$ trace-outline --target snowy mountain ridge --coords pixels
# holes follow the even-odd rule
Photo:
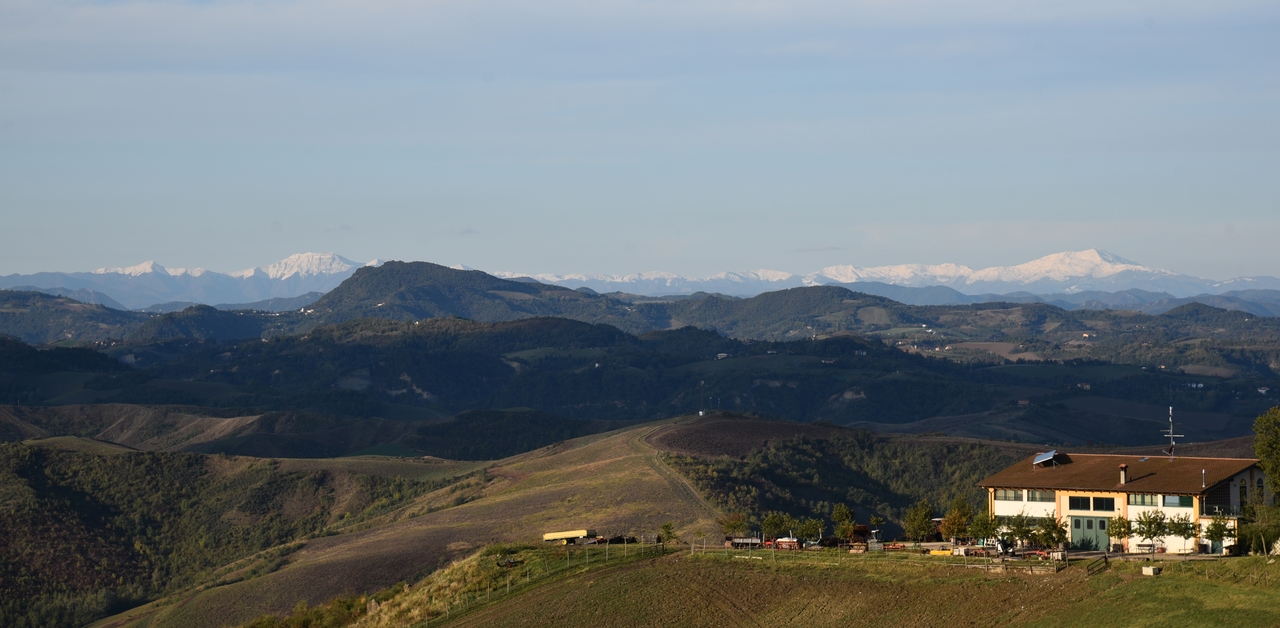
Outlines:
[[[167,268],[153,260],[126,267],[105,267],[89,272],[47,272],[24,275],[0,276],[0,288],[31,287],[43,290],[93,290],[108,296],[128,308],[139,309],[170,302],[219,303],[246,303],[275,298],[289,298],[312,292],[326,292],[337,286],[362,266],[379,266],[383,261],[378,259],[362,264],[332,253],[307,253],[293,255],[270,265],[229,273],[219,273],[200,268]]]
[[[272,279],[286,279],[294,276],[309,277],[340,274],[361,266],[379,266],[383,261],[378,259],[362,264],[332,253],[303,253],[292,255],[280,261],[264,267],[257,267],[228,274],[231,276],[243,278],[253,276],[260,273]]]
[[[1280,279],[1269,277],[1240,277],[1219,282],[1143,265],[1105,251],[1090,249],[1051,254],[1022,264],[975,269],[955,263],[876,266],[835,265],[805,275],[767,269],[721,273],[699,278],[658,271],[620,275],[598,274],[533,274],[493,271],[494,276],[511,279],[528,277],[544,283],[605,292],[622,292],[650,296],[676,295],[703,292],[747,297],[766,292],[805,286],[842,285],[858,291],[859,282],[870,292],[909,288],[946,287],[966,298],[1019,293],[1058,295],[1139,290],[1179,297],[1253,290],[1280,290]],[[0,276],[0,288],[18,288],[67,292],[94,291],[135,310],[172,302],[219,303],[247,303],[332,290],[362,267],[382,265],[378,259],[362,264],[333,253],[295,253],[273,264],[225,274],[200,268],[167,268],[153,261],[126,267],[105,267],[89,272],[53,272]],[[458,263],[453,269],[475,270]]]
[[[494,275],[505,278],[530,277],[539,281],[575,288],[586,287],[601,292],[619,291],[652,296],[699,292],[717,292],[738,296],[753,296],[762,292],[801,286],[876,282],[907,287],[947,286],[965,294],[1007,293],[1023,291],[1041,293],[1073,293],[1091,290],[1143,289],[1185,296],[1209,292],[1217,293],[1240,288],[1279,288],[1280,280],[1270,277],[1240,278],[1219,282],[1146,266],[1098,249],[1051,254],[1022,264],[975,269],[959,264],[909,264],[869,267],[839,265],[802,275],[764,269],[742,272],[725,272],[703,278],[692,278],[666,272],[648,272],[623,275],[589,274],[523,274],[500,271]]]

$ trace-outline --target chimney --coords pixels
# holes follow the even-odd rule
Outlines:
[[[1120,484],[1123,485],[1127,483],[1128,475],[1127,470],[1128,464],[1120,464]]]

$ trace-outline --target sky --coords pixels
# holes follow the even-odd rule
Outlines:
[[[0,274],[87,270],[154,260],[166,266],[230,271],[264,265],[301,251],[335,252],[352,259],[421,260],[524,273],[624,273],[659,270],[694,276],[761,268],[803,273],[838,264],[961,263],[975,268],[1015,264],[1059,251],[1100,248],[1144,264],[1214,279],[1280,273],[1280,6],[1274,2],[1111,0],[954,2],[939,0],[594,0],[395,0],[111,1],[0,0]]]

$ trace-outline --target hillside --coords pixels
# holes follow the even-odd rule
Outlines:
[[[854,338],[833,338],[814,343],[786,344],[746,343],[692,328],[633,336],[606,325],[592,325],[563,319],[535,318],[492,324],[442,318],[410,323],[366,319],[314,330],[304,336],[187,347],[174,359],[150,351],[148,347],[116,347],[111,354],[127,356],[156,377],[229,386],[275,396],[280,406],[338,413],[349,403],[357,415],[377,414],[376,403],[393,403],[426,408],[448,415],[467,409],[531,408],[563,417],[612,419],[654,419],[711,407],[744,411],[797,420],[827,419],[842,422],[875,416],[892,421],[915,420],[938,414],[983,410],[991,405],[990,393],[962,381],[966,370],[946,362],[926,359]]]
[[[1248,566],[1209,581],[1181,564],[1167,562],[1160,578],[1140,577],[1137,564],[1117,564],[1111,572],[1090,578],[1079,565],[1052,575],[986,575],[981,571],[924,559],[858,557],[830,551],[800,556],[779,554],[756,560],[733,560],[742,555],[677,553],[663,558],[587,567],[548,582],[514,588],[510,596],[497,586],[486,603],[483,590],[475,606],[449,618],[432,618],[431,626],[468,627],[511,627],[555,625],[570,628],[606,625],[622,628],[661,625],[700,627],[740,626],[771,627],[801,626],[829,627],[889,625],[907,627],[970,626],[1274,626],[1280,619],[1274,588],[1249,582],[1248,573],[1277,576],[1275,565],[1262,565],[1262,559],[1246,559]],[[379,628],[397,626],[397,611],[423,608],[416,587],[387,592],[379,605],[358,604],[363,599],[349,599],[351,621],[332,624]],[[258,622],[253,628],[274,628],[282,623]]]
[[[924,499],[941,511],[958,496],[980,506],[985,493],[973,483],[1034,452],[1026,446],[880,436],[866,431],[812,426],[803,431],[770,422],[731,420],[710,420],[691,425],[672,426],[651,437],[650,442],[688,452],[671,456],[666,462],[686,476],[710,501],[723,511],[743,513],[753,518],[769,511],[783,511],[795,517],[829,517],[834,504],[844,503],[862,518],[875,514],[896,523],[885,529],[896,531],[908,508]],[[745,452],[743,448],[765,440]]]
[[[258,338],[265,334],[282,333],[291,317],[282,318],[276,315],[253,311],[226,311],[203,305],[194,305],[177,311],[150,318],[124,335],[125,342],[139,343],[163,341],[175,339],[208,340],[218,341],[249,338]]]
[[[530,410],[473,410],[445,419],[407,421],[377,418],[348,418],[293,412],[219,416],[203,408],[122,404],[43,407],[0,406],[0,442],[70,436],[147,451],[212,453],[264,457],[289,458],[333,457],[375,453],[386,455],[422,455],[465,460],[482,460],[510,456],[564,440],[620,427],[627,423],[557,417]]]
[[[797,617],[818,625],[839,625],[853,618],[890,618],[903,625],[1044,623],[1067,611],[1089,614],[1098,625],[1133,602],[1131,595],[1148,595],[1152,617],[1193,623],[1220,612],[1197,607],[1184,614],[1170,610],[1170,600],[1192,596],[1202,605],[1228,595],[1234,608],[1250,610],[1239,625],[1267,625],[1275,619],[1274,592],[1242,583],[1229,572],[1209,584],[1191,573],[1171,576],[1168,588],[1148,588],[1161,579],[1133,579],[1133,568],[1115,567],[1121,574],[1088,580],[1077,566],[1053,576],[1004,576],[919,560],[873,560],[833,552],[800,557],[755,553],[757,561],[688,553],[686,544],[672,545],[681,552],[661,558],[646,557],[605,564],[602,547],[574,549],[564,570],[562,549],[544,550],[536,539],[544,531],[589,527],[605,535],[650,536],[669,521],[684,541],[718,537],[718,515],[669,464],[662,447],[674,443],[701,444],[701,433],[722,436],[703,455],[749,448],[748,457],[803,436],[810,442],[842,439],[847,431],[783,423],[769,425],[714,416],[708,420],[669,421],[563,443],[495,463],[482,476],[424,496],[355,530],[309,540],[272,571],[230,585],[181,592],[161,602],[140,606],[95,625],[106,627],[247,623],[258,616],[294,614],[295,624],[263,619],[255,626],[320,625],[325,616],[365,627],[403,625],[429,617],[431,625],[652,625],[655,619],[686,625],[793,625]],[[912,481],[933,486],[971,482],[967,475],[924,464]],[[908,439],[884,450],[870,443],[863,467],[878,459],[885,464],[919,441]],[[981,451],[1001,454],[1007,445],[969,443],[973,463],[990,464]],[[855,508],[861,523],[877,510]],[[1103,604],[1113,615],[1089,610]]]
[[[345,593],[371,593],[421,575],[492,542],[529,542],[548,530],[590,527],[606,535],[654,535],[662,524],[672,522],[683,538],[710,537],[720,534],[716,519],[720,516],[667,461],[661,449],[651,444],[700,421],[685,419],[646,425],[570,441],[490,464],[483,477],[464,480],[462,484],[420,497],[349,532],[309,540],[277,570],[245,582],[203,590],[188,590],[163,604],[142,606],[101,625],[124,626],[149,618],[153,625],[207,625],[211,614],[242,623],[262,613],[283,614],[302,600],[314,605]],[[927,482],[972,485],[979,478],[961,474],[944,477],[933,472],[934,464],[915,459],[904,466]],[[778,436],[802,425],[777,424]],[[872,510],[858,510],[858,521],[866,521]],[[841,492],[868,486],[840,485]],[[732,421],[727,416],[713,421]]]
[[[436,483],[349,472],[340,468],[288,471],[270,460],[136,452],[120,449],[75,447],[56,441],[38,447],[17,443],[0,444],[0,505],[0,624],[7,626],[79,625],[167,593],[209,583],[235,581],[274,569],[296,547],[289,544],[373,516],[434,488]],[[242,563],[237,561],[255,555],[257,559]]]
[[[111,309],[102,305],[87,304],[70,298],[29,291],[0,290],[0,335],[8,335],[33,344],[44,344],[70,340],[89,342],[120,338],[147,319],[148,315]]]
[[[479,271],[463,271],[425,262],[387,262],[381,266],[361,268],[350,278],[308,307],[308,318],[297,327],[304,331],[316,325],[340,323],[362,318],[381,318],[408,321],[439,317],[457,317],[488,322],[506,321],[529,317],[552,316],[609,324],[624,330],[637,332],[669,326],[658,320],[649,320],[638,311],[622,302],[588,292],[574,291],[557,286],[500,279]]]
[[[509,449],[478,454],[413,441],[429,429],[402,422],[436,422],[470,410],[502,411],[526,408],[569,431],[543,429],[549,423],[506,424],[518,441],[541,446],[536,434],[579,435],[592,432],[582,421],[657,419],[700,410],[728,410],[808,422],[822,420],[885,432],[938,432],[967,437],[1049,443],[1138,445],[1159,442],[1170,404],[1176,406],[1179,428],[1194,442],[1249,435],[1252,418],[1274,403],[1262,388],[1280,389],[1280,379],[1224,377],[1191,369],[1159,369],[1081,361],[992,365],[931,358],[949,352],[891,345],[843,335],[786,343],[745,342],[689,327],[634,336],[611,327],[543,317],[489,324],[441,317],[412,323],[365,319],[317,329],[301,336],[225,342],[184,340],[109,346],[103,354],[82,349],[47,352],[14,343],[29,357],[76,355],[93,359],[93,365],[29,368],[21,361],[0,362],[0,399],[24,405],[71,406],[114,404],[179,407],[177,413],[239,420],[188,443],[221,448],[196,450],[280,456],[339,455],[389,443],[431,455],[491,457],[513,452]],[[1188,310],[1176,314],[1196,324],[1249,325],[1217,310]],[[157,434],[189,434],[187,426],[159,426]],[[49,433],[95,436],[95,431]]]
[[[13,520],[5,525],[24,531],[47,530],[46,536],[7,546],[8,562],[25,575],[4,585],[33,587],[5,609],[9,616],[93,617],[115,609],[124,611],[97,626],[208,626],[247,622],[262,614],[284,615],[303,601],[317,606],[341,595],[365,595],[418,579],[493,542],[526,543],[548,530],[590,527],[606,535],[650,536],[669,521],[683,539],[717,537],[722,504],[758,523],[766,510],[778,508],[796,517],[827,516],[831,499],[849,503],[860,523],[877,512],[895,521],[900,505],[922,497],[939,500],[966,492],[991,468],[1028,452],[1027,446],[930,438],[886,438],[838,428],[717,416],[648,424],[563,442],[485,465],[378,458],[283,460],[139,452],[85,440],[48,438],[37,445],[3,444],[7,473],[0,485]],[[759,499],[732,501],[699,467],[739,475]],[[101,559],[127,566],[107,597],[85,596],[101,584],[93,568]],[[40,547],[51,542],[72,544],[80,554],[49,563]],[[893,467],[901,483],[876,475]],[[144,576],[162,568],[166,577],[154,582]]]
[[[654,428],[650,426],[567,442],[494,463],[484,475],[414,499],[411,503],[348,532],[310,539],[278,569],[250,580],[202,590],[191,589],[162,604],[142,606],[100,625],[123,626],[146,620],[152,626],[208,626],[247,621],[263,613],[287,614],[301,599],[315,605],[347,592],[371,592],[419,577],[494,540],[528,541],[545,531],[588,526],[613,534],[653,534],[664,522],[673,521],[682,528],[714,527],[715,514],[676,475],[660,463],[642,438]]]

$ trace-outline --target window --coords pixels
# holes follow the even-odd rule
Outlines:
[[[1107,521],[1103,519],[1099,519],[1098,522],[1098,529],[1101,530],[1105,531],[1107,528]]]
[[[1093,528],[1094,520],[1092,519],[1086,519],[1085,523],[1086,525],[1086,529],[1088,530],[1092,530]]]
[[[1027,493],[1027,501],[1036,502],[1051,502],[1055,501],[1055,495],[1054,491],[1030,490]]]
[[[1114,498],[1109,498],[1095,497],[1093,500],[1093,511],[1115,511],[1115,502]]]
[[[1090,498],[1086,497],[1072,496],[1068,498],[1068,506],[1070,510],[1090,510]]]
[[[1154,506],[1158,505],[1159,496],[1154,494],[1128,494],[1128,505],[1150,506]]]
[[[1073,522],[1073,528],[1079,530],[1077,529],[1081,529],[1081,520],[1079,519],[1073,519],[1072,524]]]
[[[1248,485],[1247,480],[1242,478],[1239,483],[1239,500],[1242,506],[1247,503],[1248,499]]]
[[[1020,490],[1006,489],[996,489],[994,497],[995,500],[1006,501],[1022,501],[1022,493]]]
[[[1170,507],[1191,508],[1193,505],[1193,497],[1189,496],[1165,495],[1163,501],[1163,507]]]

